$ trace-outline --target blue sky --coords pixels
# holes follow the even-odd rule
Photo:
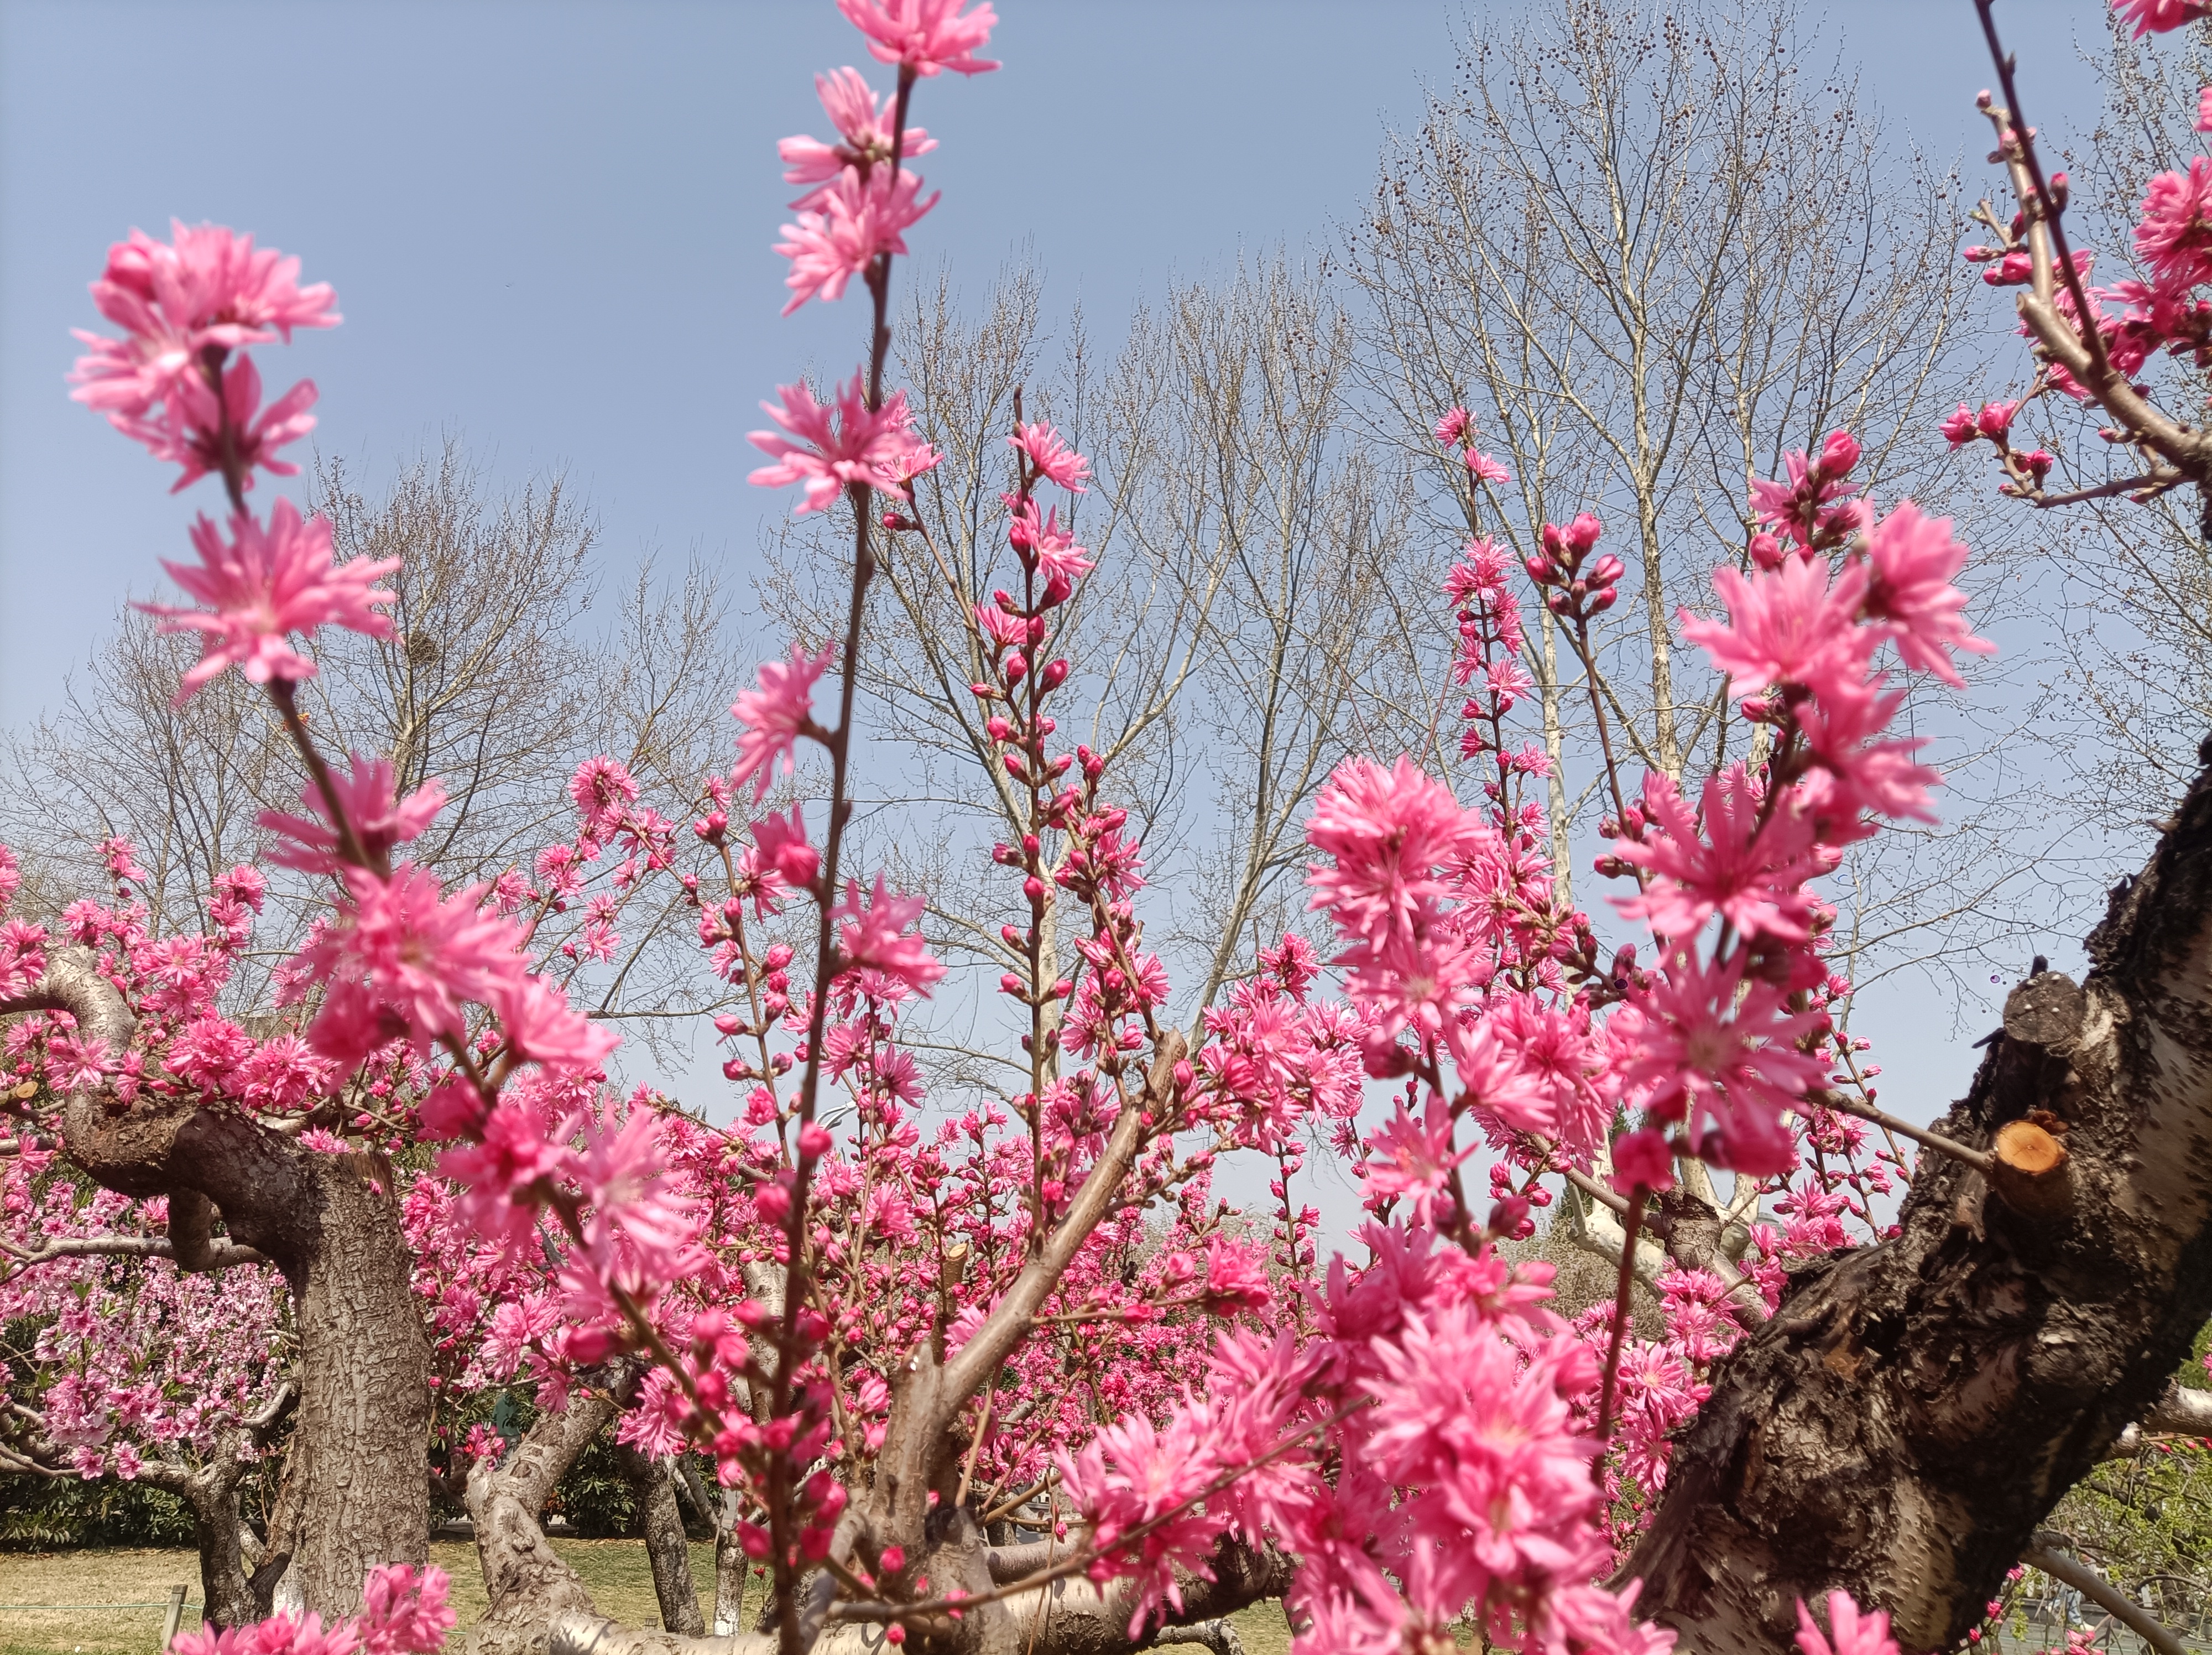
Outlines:
[[[311,374],[322,387],[318,443],[375,478],[399,458],[455,430],[505,476],[566,465],[599,512],[615,557],[702,549],[749,559],[767,500],[744,485],[758,400],[802,367],[854,359],[863,320],[854,303],[778,319],[782,261],[769,250],[785,199],[773,141],[822,126],[811,72],[865,57],[829,0],[684,3],[59,3],[0,0],[0,721],[34,715],[106,625],[121,593],[147,594],[200,499],[167,497],[164,471],[64,398],[73,327],[97,321],[83,291],[109,241],[135,225],[161,231],[172,215],[249,228],[337,287],[346,325],[269,356],[268,375]],[[1323,245],[1369,187],[1384,123],[1415,113],[1421,79],[1449,79],[1453,10],[1441,1],[1006,0],[995,47],[1006,70],[923,86],[916,114],[943,142],[923,167],[945,198],[919,233],[916,250],[979,291],[1011,253],[1032,249],[1057,305],[1081,297],[1093,327],[1109,337],[1139,295],[1233,262],[1240,248]],[[1937,155],[1973,155],[1972,93],[1988,78],[1968,0],[1855,0],[1831,18],[1864,62],[1867,89]],[[2008,2],[2006,24],[2029,58],[2027,87],[2052,125],[2084,83],[2069,41],[2095,6]]]
[[[617,566],[652,551],[755,558],[762,516],[788,503],[745,485],[758,400],[809,366],[839,371],[858,359],[865,313],[853,301],[779,319],[783,263],[770,250],[786,201],[774,140],[825,127],[811,88],[814,70],[866,58],[830,0],[645,3],[61,3],[0,0],[0,724],[35,717],[107,625],[123,595],[149,596],[213,485],[171,498],[167,471],[65,398],[72,328],[97,321],[84,291],[108,243],[134,225],[161,232],[172,215],[249,228],[337,286],[346,324],[263,356],[276,388],[304,374],[321,386],[319,444],[374,483],[399,460],[454,431],[504,480],[562,465],[590,497]],[[1416,114],[1422,80],[1449,81],[1455,9],[1440,0],[1002,0],[999,74],[925,84],[915,115],[942,143],[920,167],[945,197],[915,238],[925,267],[944,257],[970,293],[1024,247],[1046,273],[1054,307],[1080,298],[1097,338],[1109,344],[1139,297],[1232,264],[1242,248],[1326,246],[1367,193],[1385,125]],[[1971,100],[1990,77],[1970,0],[1851,0],[1825,23],[1863,67],[1864,92],[1936,157],[1980,177],[1988,140]],[[2098,34],[2096,0],[2004,0],[2031,113],[2054,131],[2094,113],[2074,38]],[[1955,1051],[1930,1064],[1949,1033],[1916,1027],[1897,1092],[1912,1113],[1962,1087],[1968,1066]]]

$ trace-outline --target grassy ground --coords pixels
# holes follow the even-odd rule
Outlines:
[[[155,1655],[167,1589],[177,1583],[188,1587],[183,1628],[194,1630],[200,1624],[197,1553],[183,1550],[99,1549],[41,1554],[0,1553],[0,1655]],[[600,1611],[617,1620],[649,1626],[659,1625],[658,1608],[641,1542],[555,1540],[551,1545],[580,1573]],[[453,1603],[464,1625],[482,1615],[487,1605],[472,1543],[438,1542],[432,1545],[432,1560],[453,1578]],[[1289,1641],[1279,1607],[1269,1603],[1243,1612],[1236,1618],[1249,1655],[1285,1655]],[[692,1547],[694,1579],[704,1594],[712,1591],[712,1547]]]

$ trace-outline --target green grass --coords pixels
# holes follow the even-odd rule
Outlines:
[[[188,1550],[83,1549],[58,1553],[0,1553],[0,1605],[108,1605],[104,1608],[0,1609],[0,1655],[156,1655],[167,1590],[175,1583],[187,1585],[186,1630],[199,1626],[198,1554]],[[578,1573],[602,1614],[628,1623],[657,1627],[659,1615],[642,1542],[633,1540],[554,1540],[553,1548]],[[453,1603],[464,1626],[481,1616],[487,1605],[474,1546],[467,1542],[435,1542],[430,1559],[451,1576]],[[1280,1606],[1269,1603],[1243,1611],[1235,1618],[1249,1655],[1287,1655],[1288,1638]],[[713,1548],[696,1543],[690,1549],[695,1583],[709,1606],[713,1587]]]

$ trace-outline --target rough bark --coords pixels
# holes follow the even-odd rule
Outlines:
[[[410,1263],[388,1170],[368,1157],[313,1153],[228,1105],[144,1095],[126,1107],[105,1091],[86,1091],[64,1100],[60,1126],[68,1157],[101,1186],[137,1198],[167,1197],[172,1204],[172,1246],[179,1266],[191,1270],[230,1262],[230,1248],[211,1234],[218,1214],[235,1244],[268,1257],[287,1278],[300,1342],[298,1414],[288,1469],[301,1516],[285,1579],[295,1583],[305,1606],[330,1618],[358,1609],[364,1574],[374,1564],[428,1561],[428,1349],[410,1287]],[[0,1003],[0,1012],[64,1009],[117,1054],[128,1047],[136,1019],[88,949],[60,951],[28,996]]]
[[[2140,878],[2122,883],[2088,946],[2094,969],[2080,986],[2047,972],[2021,986],[1968,1092],[1936,1129],[1969,1147],[1993,1147],[2006,1125],[2030,1121],[2063,1147],[2026,1192],[1932,1152],[1923,1156],[1894,1240],[1824,1260],[1794,1275],[1781,1306],[1714,1373],[1713,1395],[1676,1448],[1664,1500],[1626,1573],[1644,1580],[1640,1603],[1704,1655],[1747,1655],[1790,1646],[1796,1601],[1840,1587],[1891,1611],[1899,1640],[1912,1651],[1949,1647],[1962,1638],[2057,1500],[2159,1402],[2212,1307],[2212,776],[2199,775]]]
[[[238,1489],[245,1468],[234,1453],[197,1468],[150,1461],[141,1469],[140,1480],[185,1499],[193,1512],[196,1542],[199,1555],[204,1619],[208,1625],[222,1628],[248,1624],[262,1617],[253,1591],[244,1542],[250,1537],[240,1522]]]
[[[551,1549],[538,1519],[556,1484],[592,1439],[613,1420],[641,1377],[638,1364],[619,1359],[581,1377],[562,1409],[542,1412],[505,1464],[478,1463],[468,1475],[465,1494],[489,1599],[485,1619],[465,1631],[458,1647],[471,1655],[542,1655],[550,1626],[565,1615],[597,1620],[592,1598],[577,1574]]]
[[[675,1633],[702,1636],[706,1632],[690,1567],[688,1538],[677,1503],[675,1481],[668,1460],[647,1456],[625,1445],[618,1457],[640,1508],[644,1537],[664,1628]]]

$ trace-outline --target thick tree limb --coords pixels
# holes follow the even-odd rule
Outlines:
[[[2169,1384],[2166,1390],[2139,1422],[2146,1431],[2212,1439],[2212,1391]]]
[[[1676,1449],[1663,1501],[1626,1573],[1644,1579],[1643,1605],[1704,1655],[1753,1655],[1790,1645],[1796,1602],[1838,1587],[1888,1610],[1906,1648],[1948,1648],[1965,1635],[2053,1503],[2159,1402],[2212,1307],[2212,777],[2199,776],[2139,879],[2121,885],[2088,946],[2095,967],[2079,988],[2051,973],[2022,985],[1966,1096],[1938,1126],[1942,1136],[1998,1149],[2007,1128],[2028,1125],[2063,1149],[2038,1177],[2051,1186],[2021,1205],[1975,1169],[1929,1156],[1899,1213],[1900,1236],[1796,1271],[1779,1310],[1716,1368],[1711,1396]]]
[[[2063,1536],[2039,1533],[2036,1542],[2023,1554],[2021,1561],[2074,1587],[2133,1630],[2161,1655],[2191,1655],[2180,1638],[2150,1615],[2105,1576],[2063,1549]]]
[[[652,1457],[626,1444],[618,1448],[618,1457],[641,1510],[644,1538],[663,1625],[667,1631],[702,1636],[708,1630],[700,1609],[690,1562],[689,1542],[676,1499],[676,1482],[668,1460]]]
[[[33,1248],[19,1248],[0,1242],[0,1255],[11,1268],[10,1273],[59,1259],[94,1256],[174,1258],[175,1255],[171,1237],[99,1236],[50,1239]],[[270,1262],[252,1248],[240,1247],[222,1237],[211,1239],[203,1261],[193,1269],[213,1270]]]
[[[299,1417],[287,1468],[301,1521],[264,1568],[286,1557],[306,1606],[331,1619],[356,1610],[367,1568],[382,1562],[423,1563],[428,1555],[428,1351],[410,1284],[411,1264],[386,1168],[370,1157],[313,1153],[230,1106],[144,1094],[127,1107],[104,1089],[79,1092],[62,1100],[60,1126],[68,1158],[103,1187],[132,1197],[170,1200],[173,1255],[185,1269],[220,1268],[247,1248],[272,1262],[287,1277],[301,1342]],[[132,1011],[87,948],[58,950],[27,995],[0,1002],[0,1013],[66,1010],[83,1034],[120,1055],[137,1031]],[[211,1228],[219,1212],[231,1239],[217,1243]]]

